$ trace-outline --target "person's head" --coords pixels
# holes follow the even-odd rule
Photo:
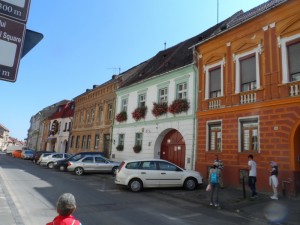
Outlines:
[[[67,216],[71,214],[75,211],[76,207],[76,203],[75,198],[71,193],[64,193],[58,198],[57,205],[57,210],[58,214],[62,215],[63,216]]]
[[[248,154],[248,159],[253,160],[253,155],[251,153],[249,156]]]

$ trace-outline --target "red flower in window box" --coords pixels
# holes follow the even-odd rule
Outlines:
[[[143,118],[145,118],[145,116],[147,111],[147,107],[139,107],[135,109],[132,113],[132,117],[137,121]]]
[[[153,103],[153,105],[152,114],[156,117],[160,116],[167,113],[168,111],[168,104],[165,102],[161,102],[163,103]]]
[[[118,122],[122,122],[127,120],[127,115],[126,111],[124,111],[120,112],[120,113],[116,115],[116,119]]]
[[[116,146],[116,149],[119,151],[123,151],[124,149],[124,145],[120,145],[120,144]]]
[[[190,109],[190,103],[186,100],[188,99],[178,99],[174,100],[170,106],[169,105],[168,111],[173,114],[179,114],[179,113],[188,111],[189,107]]]
[[[136,145],[133,147],[133,151],[136,153],[139,153],[142,149],[141,145]]]

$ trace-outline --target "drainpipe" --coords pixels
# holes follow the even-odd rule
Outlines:
[[[195,47],[193,47],[193,51],[194,61],[192,65],[193,65],[194,77],[194,103],[193,101],[194,107],[194,112],[195,112],[193,116],[193,131],[194,129],[193,136],[193,143],[192,160],[191,158],[192,165],[191,163],[192,169],[195,169],[196,154],[197,144],[197,139],[196,139],[198,131],[197,126],[198,128],[196,121],[197,121],[196,117],[198,98],[197,92],[198,88],[198,69],[197,67],[198,53],[195,49]],[[195,58],[196,56],[196,60]]]

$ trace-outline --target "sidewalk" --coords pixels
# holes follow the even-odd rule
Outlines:
[[[243,190],[230,188],[220,189],[219,196],[220,202],[220,206],[218,209],[238,214],[240,216],[247,218],[252,221],[262,222],[266,224],[299,225],[300,216],[300,197],[290,198],[284,198],[279,196],[279,200],[274,200],[270,199],[271,193],[258,193],[258,197],[254,199],[248,197],[244,198]],[[160,189],[159,192],[163,194],[186,200],[195,203],[200,204],[207,207],[214,207],[209,205],[210,201],[210,193],[206,192],[204,187],[194,191],[170,190],[171,189],[166,190]],[[247,189],[246,194],[250,195]]]
[[[20,216],[19,215],[15,205],[6,189],[1,176],[0,177],[0,212],[1,224],[16,225],[24,225],[24,224]]]

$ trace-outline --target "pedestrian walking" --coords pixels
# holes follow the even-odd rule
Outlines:
[[[218,155],[216,153],[214,163],[218,163],[218,168],[222,170],[223,170],[224,166],[222,160],[220,160]]]
[[[248,184],[251,191],[251,198],[255,198],[257,197],[256,186],[256,180],[257,182],[256,175],[257,177],[256,163],[253,158],[254,158],[252,154],[248,155],[248,165],[249,171]]]
[[[80,221],[75,219],[73,215],[72,214],[76,209],[76,204],[75,197],[70,193],[63,193],[58,199],[56,206],[57,212],[59,215],[55,217],[53,221],[46,224],[47,225],[82,225]]]
[[[278,180],[278,166],[276,162],[272,161],[270,163],[271,168],[270,172],[271,174],[269,178],[269,183],[272,188],[273,192],[273,195],[269,197],[274,200],[278,200],[278,193],[277,188],[279,183]]]
[[[216,163],[216,164],[218,168],[218,169],[223,170],[224,166],[222,160],[220,160],[218,155],[216,153],[214,163]],[[224,183],[222,183],[224,182],[220,183],[220,188],[222,188],[223,190],[224,186]],[[222,180],[223,182],[223,177]]]
[[[210,185],[210,205],[212,206],[219,207],[219,190],[222,183],[222,172],[218,167],[218,163],[216,162],[214,162],[213,166],[210,168],[208,181],[208,185]]]

